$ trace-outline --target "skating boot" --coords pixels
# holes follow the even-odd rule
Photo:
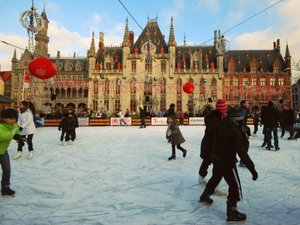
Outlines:
[[[29,160],[33,159],[33,151],[29,151],[29,155],[28,158]]]
[[[242,221],[246,220],[246,214],[239,212],[237,209],[236,203],[232,203],[229,201],[227,201],[227,221]]]
[[[1,194],[4,196],[14,196],[15,192],[14,190],[11,190],[9,186],[3,186],[1,190]]]
[[[183,152],[183,156],[185,159],[187,152],[188,151],[184,149]]]
[[[213,199],[210,198],[210,194],[209,196],[207,189],[206,191],[206,188],[200,197],[199,202],[202,202],[207,204],[210,205],[213,203]]]
[[[20,158],[21,158],[22,154],[22,151],[17,151],[17,153],[14,157],[13,159],[16,160]]]
[[[171,160],[176,160],[176,156],[172,154],[171,157],[168,158],[169,162]]]

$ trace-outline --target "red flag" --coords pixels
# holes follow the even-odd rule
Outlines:
[[[23,87],[24,89],[28,88],[26,89],[30,88],[30,78],[27,72],[25,71],[27,70],[24,70],[24,74]]]

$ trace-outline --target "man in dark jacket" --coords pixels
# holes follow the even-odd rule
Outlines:
[[[210,197],[214,192],[215,188],[223,177],[229,186],[229,192],[227,198],[227,221],[242,221],[246,219],[246,215],[237,210],[237,203],[241,197],[241,187],[237,169],[236,166],[236,153],[241,158],[252,174],[252,179],[256,180],[258,175],[255,169],[254,164],[247,153],[249,145],[247,137],[241,129],[242,121],[242,117],[235,109],[235,113],[231,114],[233,118],[238,118],[237,121],[241,121],[241,123],[235,122],[229,117],[221,117],[221,118],[210,132],[210,138],[205,146],[208,146],[207,152],[211,152],[211,161],[213,164],[213,173],[211,178],[208,182],[204,191],[200,197],[200,201],[211,205],[213,201]]]
[[[146,116],[146,110],[141,107],[139,108],[140,110],[140,117],[141,123],[140,128],[146,128],[145,120]]]
[[[276,110],[272,101],[269,101],[267,106],[262,111],[261,118],[263,125],[264,123],[264,128],[267,145],[266,149],[269,150],[271,150],[272,144],[271,146],[272,133],[273,133],[275,149],[276,151],[280,149],[279,146],[278,135],[279,115],[277,110]]]
[[[209,166],[211,163],[211,141],[212,133],[222,118],[226,116],[227,109],[227,105],[225,101],[226,100],[220,99],[216,102],[216,109],[211,111],[211,112],[204,117],[204,122],[206,127],[205,132],[205,134],[201,142],[200,152],[200,156],[203,160],[199,169],[199,175],[204,178],[207,174],[207,170]]]
[[[285,130],[289,131],[290,136],[288,138],[289,140],[293,139],[294,135],[294,128],[295,118],[295,114],[291,107],[285,105],[283,111],[282,110],[281,125],[281,136],[282,138],[285,134]]]

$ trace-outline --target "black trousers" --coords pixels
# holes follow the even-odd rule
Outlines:
[[[72,130],[66,130],[65,140],[66,142],[70,140],[73,141],[75,140],[76,136],[75,129],[70,129]]]
[[[242,197],[242,191],[237,169],[235,163],[234,166],[230,167],[222,167],[215,165],[213,165],[212,176],[209,180],[206,186],[206,190],[209,195],[211,195],[214,193],[215,189],[222,179],[223,178],[224,178],[229,187],[228,190],[228,195],[227,197],[230,202],[238,202]]]
[[[29,134],[28,136],[27,134],[27,138],[26,135],[21,135],[22,138],[26,138],[27,141],[26,141],[28,146],[28,150],[31,151],[33,151],[33,145],[32,141],[33,137],[33,134]],[[17,151],[22,151],[23,146],[25,145],[23,141],[19,141],[18,143],[18,147]]]

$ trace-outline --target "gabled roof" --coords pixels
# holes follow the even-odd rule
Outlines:
[[[141,53],[141,49],[143,44],[146,42],[150,41],[151,43],[155,45],[156,49],[156,54],[160,53],[160,49],[162,48],[164,49],[164,53],[168,53],[168,47],[163,36],[159,27],[156,19],[148,19],[148,22],[146,26],[134,44],[131,49],[131,53],[134,53],[135,49],[139,49],[139,53]]]
[[[12,73],[12,71],[1,71],[0,74],[1,77],[4,82],[9,79],[7,78],[10,78]]]

